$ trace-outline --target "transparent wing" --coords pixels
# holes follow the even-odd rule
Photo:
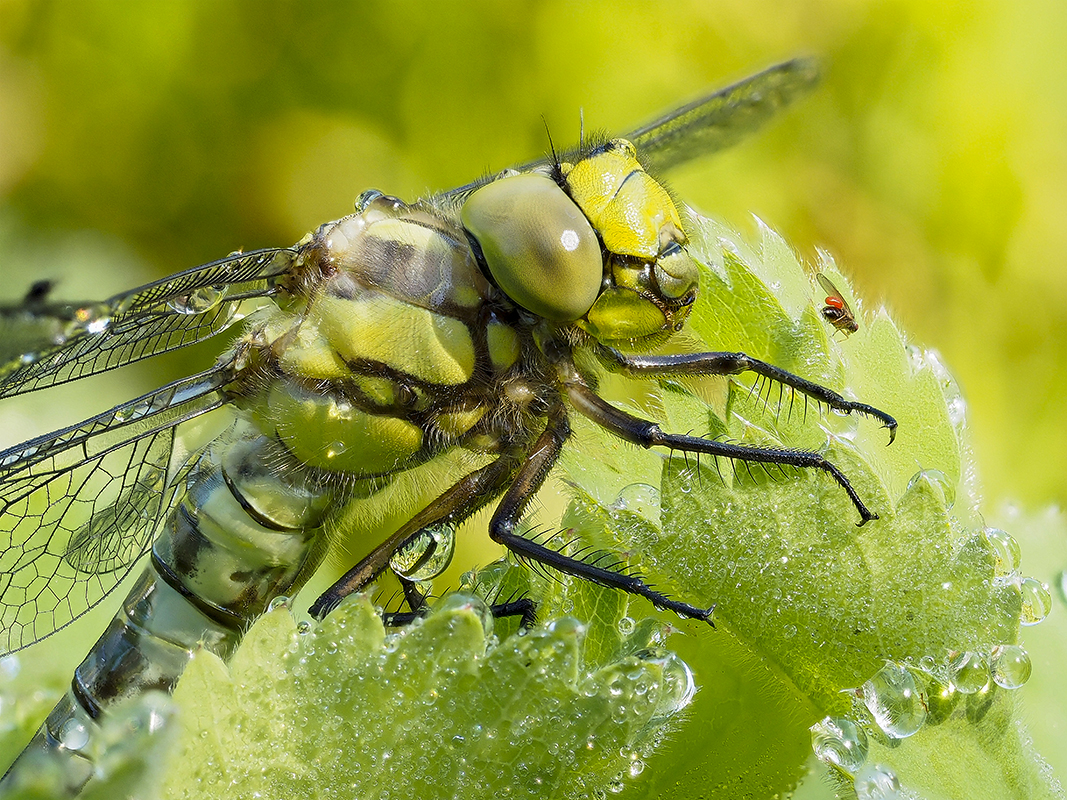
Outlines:
[[[783,108],[816,86],[819,76],[818,64],[812,59],[801,58],[781,63],[678,109],[624,137],[635,145],[640,158],[654,171],[665,171],[697,156],[719,151],[732,145],[767,122]]]
[[[39,641],[85,613],[117,586],[150,545],[159,524],[180,496],[181,474],[171,466],[175,425],[221,406],[225,401],[218,390],[233,378],[228,366],[221,366],[171,384],[69,428],[36,438],[0,453],[0,653],[18,650]]]
[[[646,166],[656,172],[666,171],[692,158],[725,149],[759,128],[786,106],[812,89],[820,79],[818,65],[814,59],[798,58],[779,64],[673,111],[623,137],[635,145],[639,156]],[[454,200],[493,180],[491,175],[436,196],[444,201]],[[516,171],[523,172],[548,164],[550,159],[542,158],[510,168]]]
[[[827,295],[827,300],[835,299],[840,303],[842,308],[851,313],[851,310],[844,298],[836,287],[829,278],[822,273],[817,273],[816,278]]]
[[[221,331],[239,319],[242,302],[274,293],[274,280],[290,270],[299,251],[290,247],[241,253],[203,265],[94,304],[49,304],[40,310],[28,302],[0,314],[0,331],[27,335],[32,349],[12,353],[10,344],[0,347],[0,398],[28,392],[71,381],[199,342]]]

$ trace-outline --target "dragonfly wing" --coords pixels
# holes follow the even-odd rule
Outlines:
[[[175,441],[175,426],[225,403],[219,390],[233,377],[228,367],[219,367],[176,382],[84,422],[0,452],[0,652],[10,652],[29,646],[81,616],[114,589],[149,547],[159,524],[179,497],[182,471],[171,464]]]
[[[49,309],[37,314],[29,304],[0,314],[0,331],[10,329],[27,333],[30,342],[48,341],[41,349],[12,354],[6,345],[0,352],[7,358],[0,362],[0,398],[32,391],[78,379],[199,342],[219,332],[242,318],[240,306],[247,300],[273,294],[275,280],[291,268],[299,252],[294,248],[280,248],[237,254],[186,271],[95,304],[52,304]]]
[[[693,158],[727,148],[762,126],[786,106],[812,89],[819,80],[819,69],[815,59],[799,58],[776,65],[669,113],[665,116],[623,137],[635,145],[644,165],[656,172],[666,171]],[[495,178],[488,176],[436,196],[443,201],[452,201],[465,196]],[[542,158],[511,167],[516,172],[525,172],[552,162],[550,158]]]
[[[666,171],[697,156],[716,152],[732,145],[767,122],[783,108],[809,91],[816,85],[819,75],[818,64],[812,59],[801,58],[781,63],[674,111],[624,137],[633,143],[647,167],[655,171]]]

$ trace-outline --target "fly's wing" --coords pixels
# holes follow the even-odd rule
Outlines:
[[[176,475],[171,463],[177,425],[224,404],[220,389],[233,378],[229,365],[223,365],[179,381],[78,424],[37,438],[0,453],[0,653],[16,651],[39,641],[85,613],[116,587],[151,544],[157,528],[180,496],[181,471]]]
[[[0,347],[0,398],[33,391],[113,369],[135,361],[197,343],[221,331],[241,318],[240,307],[244,301],[273,294],[275,281],[293,266],[299,251],[290,247],[241,253],[159,280],[99,303],[79,304],[35,303],[33,289],[20,306],[0,310],[0,334],[7,334],[5,346]]]
[[[827,295],[827,299],[834,298],[840,302],[843,308],[851,314],[851,310],[842,295],[833,283],[823,273],[817,273],[816,277],[820,285]]]
[[[668,170],[695,157],[725,149],[766,123],[782,109],[812,89],[819,79],[818,65],[814,60],[801,58],[781,63],[678,109],[624,137],[634,144],[640,157],[648,168],[656,172]]]

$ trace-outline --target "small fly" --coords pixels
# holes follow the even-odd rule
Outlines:
[[[833,283],[823,273],[818,273],[817,278],[823,289],[827,293],[821,313],[824,318],[838,331],[843,331],[847,336],[858,331],[858,324],[850,307]]]

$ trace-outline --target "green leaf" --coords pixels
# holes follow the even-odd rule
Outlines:
[[[337,791],[353,797],[571,797],[604,786],[635,767],[662,732],[664,723],[692,695],[688,669],[674,656],[656,648],[621,655],[589,670],[581,648],[589,639],[587,626],[570,617],[500,641],[487,634],[493,623],[486,604],[468,595],[452,594],[424,620],[387,636],[378,612],[366,596],[353,597],[316,628],[299,629],[286,607],[269,612],[253,626],[229,666],[207,652],[199,654],[187,669],[173,697],[181,715],[182,737],[165,785],[164,797],[217,798],[236,785],[244,796],[288,798],[325,796]]]
[[[627,470],[662,496],[662,507],[643,531],[618,519],[619,502],[584,480],[597,472],[580,449],[570,454],[574,495],[571,517],[585,519],[578,531],[627,555],[639,573],[698,607],[715,601],[717,633],[701,631],[675,644],[705,686],[681,735],[687,743],[652,760],[648,773],[629,796],[755,796],[788,793],[807,771],[811,726],[826,716],[854,721],[866,733],[870,753],[863,763],[828,769],[846,798],[860,783],[893,773],[910,796],[932,798],[1060,796],[1016,715],[1016,693],[989,680],[989,658],[998,646],[1018,643],[1021,599],[1018,577],[998,567],[995,551],[981,525],[957,407],[959,391],[934,354],[909,347],[883,311],[865,319],[855,303],[861,330],[847,339],[819,317],[823,294],[779,236],[763,227],[761,247],[752,248],[712,220],[697,219],[693,245],[709,266],[690,324],[703,349],[744,351],[894,414],[901,425],[894,444],[876,420],[839,416],[774,385],[738,375],[710,404],[693,399],[702,389],[684,393],[665,381],[660,393],[668,430],[722,435],[738,443],[817,450],[839,467],[879,519],[857,528],[859,517],[848,497],[826,474],[673,455],[631,454],[643,463]],[[880,728],[863,698],[905,702],[895,695],[861,690],[887,663],[913,677],[919,714],[918,731]],[[951,660],[964,652],[979,654],[988,685],[976,694],[929,699],[952,681]],[[821,266],[852,303],[851,290],[831,262]],[[659,481],[646,477],[656,462],[660,465]],[[581,433],[592,439],[599,434],[589,425]]]

